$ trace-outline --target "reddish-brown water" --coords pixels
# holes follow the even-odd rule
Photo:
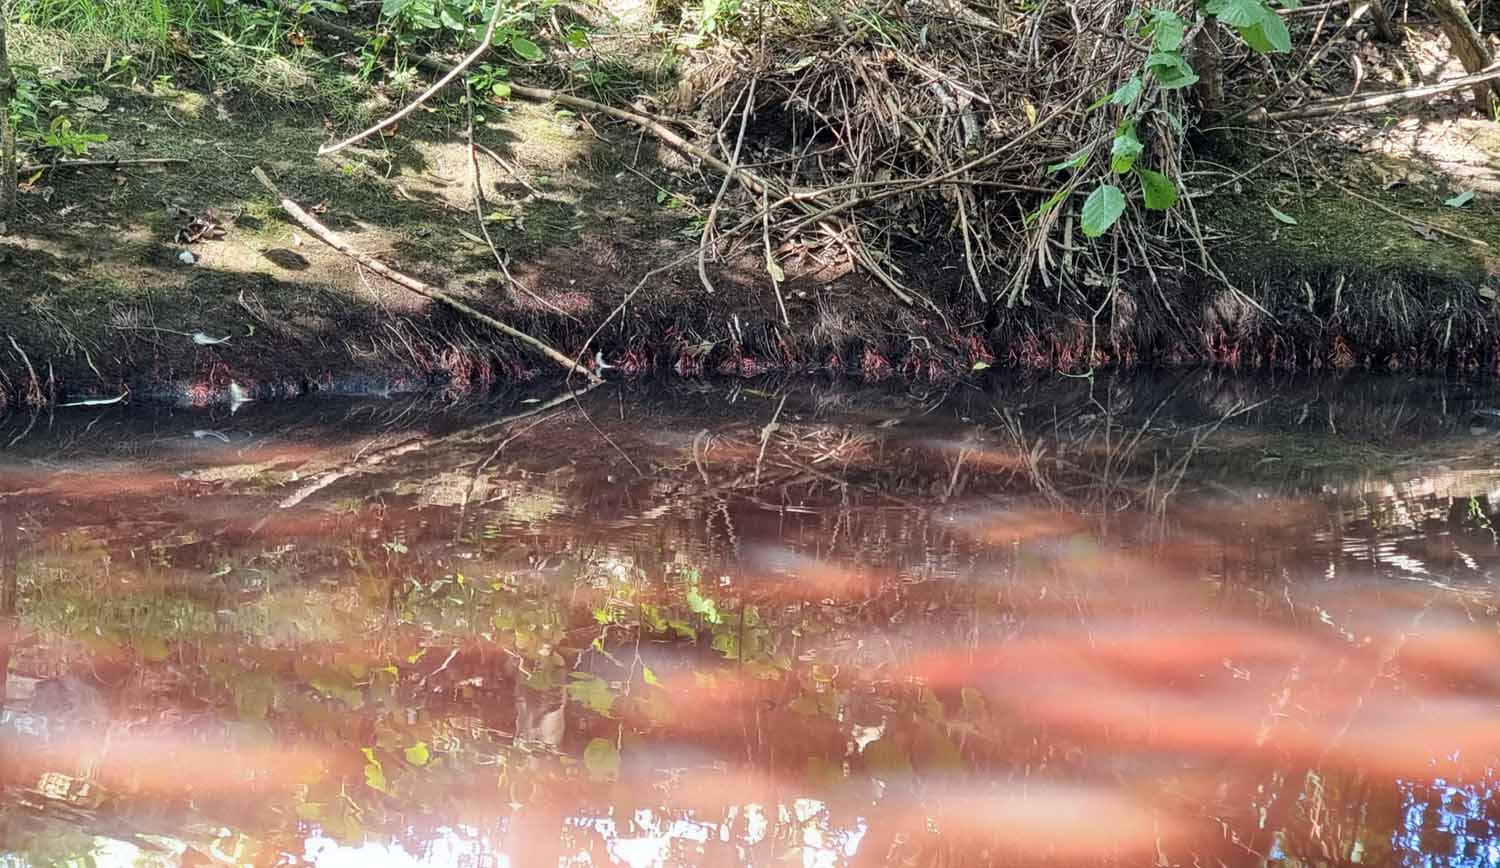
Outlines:
[[[1492,393],[1478,387],[1386,381],[1251,384],[1186,373],[1160,382],[1069,382],[930,400],[793,387],[659,396],[600,390],[575,401],[432,413],[425,405],[250,407],[219,417],[121,412],[9,422],[0,481],[0,656],[9,660],[0,713],[0,865],[1181,865],[1500,865],[1500,623],[1496,613],[1498,446],[1485,426]]]

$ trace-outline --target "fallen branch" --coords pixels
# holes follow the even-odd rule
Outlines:
[[[1500,79],[1500,65],[1493,65],[1485,70],[1469,75],[1432,84],[1355,98],[1341,97],[1311,102],[1295,108],[1267,114],[1262,108],[1247,116],[1247,120],[1257,123],[1323,117],[1339,114],[1372,110],[1401,102],[1425,99],[1433,96]]]
[[[591,382],[600,380],[596,374],[582,367],[548,344],[511,326],[473,308],[464,302],[426,283],[396,271],[373,257],[353,249],[349,244],[290,199],[283,195],[261,168],[256,167],[251,171],[256,178],[278,201],[281,208],[298,223],[320,240],[352,259],[360,265],[396,284],[428,299],[439,302],[492,328],[529,345],[570,372],[583,373]]]
[[[131,159],[69,160],[58,161],[47,164],[33,164],[22,166],[17,169],[17,175],[25,175],[43,171],[91,168],[115,168],[123,166],[164,165],[179,165],[188,163],[188,160],[181,158],[137,158]]]
[[[733,173],[738,166],[749,118],[753,110],[756,87],[758,79],[752,76],[748,89],[748,93],[741,116],[738,134],[729,165],[720,187],[708,213],[701,236],[697,259],[697,268],[701,283],[709,294],[713,294],[715,290],[706,270],[706,258],[716,226],[718,213],[725,195],[733,179]]]

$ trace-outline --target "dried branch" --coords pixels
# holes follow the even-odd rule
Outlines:
[[[412,292],[445,305],[489,327],[529,345],[570,372],[582,373],[593,382],[599,379],[593,372],[583,368],[548,344],[474,308],[437,288],[394,270],[370,255],[354,250],[349,244],[290,199],[283,195],[261,168],[257,167],[251,171],[257,180],[275,197],[284,211],[317,238],[352,259],[363,267]]]

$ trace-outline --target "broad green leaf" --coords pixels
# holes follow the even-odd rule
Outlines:
[[[1143,145],[1136,136],[1134,124],[1126,124],[1117,134],[1113,141],[1111,152],[1111,170],[1118,174],[1123,174],[1131,169],[1144,149]]]
[[[652,686],[659,686],[662,684],[650,666],[643,668],[643,679],[646,684]]]
[[[1217,18],[1223,24],[1236,27],[1247,27],[1256,24],[1268,10],[1261,0],[1210,0],[1205,7],[1205,11]]]
[[[1298,221],[1289,215],[1272,206],[1268,205],[1269,211],[1276,220],[1288,225],[1298,225]]]
[[[541,48],[534,42],[524,37],[518,35],[511,38],[510,48],[521,59],[530,62],[536,62],[542,60],[544,56]]]
[[[418,742],[404,750],[405,759],[409,763],[415,766],[426,766],[430,759],[430,752],[426,742]]]
[[[1161,88],[1165,90],[1181,89],[1196,84],[1199,78],[1185,58],[1178,52],[1170,52],[1154,51],[1147,57],[1146,66],[1156,77]]]
[[[1065,170],[1078,168],[1086,164],[1092,152],[1092,146],[1088,146],[1076,152],[1063,161],[1046,166],[1046,174],[1053,174]]]
[[[1081,227],[1085,236],[1090,238],[1099,237],[1116,223],[1125,210],[1126,201],[1123,192],[1116,186],[1109,184],[1100,184],[1088,197],[1083,205]]]
[[[1475,196],[1474,190],[1468,190],[1454,196],[1444,201],[1445,205],[1456,208],[1462,207],[1472,201]]]
[[[453,9],[445,4],[439,12],[439,19],[445,28],[456,31],[463,31],[466,27],[465,22],[457,15]]]
[[[1238,28],[1241,36],[1255,51],[1262,53],[1285,53],[1291,50],[1290,34],[1283,20],[1273,12],[1266,10],[1264,16],[1253,25]]]
[[[1178,200],[1178,191],[1173,181],[1164,174],[1149,169],[1137,168],[1141,180],[1145,208],[1152,210],[1167,210],[1174,206]]]
[[[411,5],[411,0],[383,0],[381,11],[382,17],[393,18],[399,16],[407,7]]]
[[[503,99],[508,99],[512,94],[511,85],[507,82],[494,82],[491,87],[491,92],[496,98]]]
[[[618,776],[620,765],[620,754],[614,742],[603,738],[593,738],[584,750],[583,758],[585,767],[591,779],[598,781],[614,781]]]
[[[1156,49],[1164,51],[1176,51],[1183,43],[1186,29],[1183,21],[1173,10],[1157,8],[1151,11],[1152,16],[1151,31]]]
[[[608,716],[614,704],[615,696],[608,683],[598,676],[576,672],[572,674],[573,681],[567,685],[568,696],[598,714]]]
[[[982,360],[974,362],[971,368],[971,371],[977,372],[986,370],[990,368],[991,364]]]
[[[1109,103],[1118,106],[1127,107],[1135,101],[1141,93],[1143,88],[1143,79],[1137,74],[1119,87],[1109,98]]]

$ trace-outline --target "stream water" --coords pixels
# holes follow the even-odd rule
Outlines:
[[[1414,379],[1244,380],[1201,371],[1137,378],[1055,379],[911,395],[806,383],[644,390],[609,385],[574,399],[516,393],[478,407],[410,402],[253,404],[216,412],[110,407],[0,422],[0,866],[87,865],[768,865],[1500,865],[1500,638],[1495,575],[1500,568],[1500,387]]]

